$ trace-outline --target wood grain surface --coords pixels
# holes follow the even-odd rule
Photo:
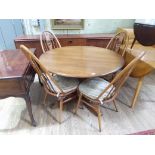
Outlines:
[[[45,53],[40,56],[40,60],[43,65],[45,65],[48,70],[59,75],[70,77],[84,78],[100,76],[106,75],[115,72],[120,69],[121,69],[124,64],[124,62],[123,57],[122,57],[116,53],[110,50],[103,48],[88,46],[67,46],[69,47],[65,47],[54,49]]]

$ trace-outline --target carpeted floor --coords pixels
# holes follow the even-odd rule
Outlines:
[[[30,125],[30,121],[28,113],[25,102],[22,98],[14,98],[12,97],[0,100],[0,134],[33,134],[60,135],[64,134],[73,135],[94,135],[94,134],[98,135],[100,134],[107,135],[140,134],[153,134],[155,130],[147,131],[151,129],[155,129],[155,76],[155,72],[154,72],[148,76],[144,79],[144,83],[138,99],[137,104],[134,110],[128,107],[131,103],[137,80],[130,77],[127,82],[122,89],[117,99],[117,105],[119,112],[115,112],[111,110],[107,109],[108,108],[113,108],[113,104],[105,105],[107,108],[103,108],[101,109],[103,114],[102,119],[102,132],[98,132],[98,124],[97,117],[92,114],[85,106],[84,109],[79,109],[78,115],[74,115],[73,111],[77,101],[73,101],[65,105],[63,116],[63,123],[61,124],[58,123],[58,106],[56,103],[56,99],[52,97],[48,97],[46,104],[54,103],[50,106],[43,106],[42,104],[44,92],[38,81],[37,77],[31,88],[31,98],[34,117],[37,123],[37,127],[33,127]],[[140,132],[145,131],[147,132]]]
[[[155,129],[150,129],[152,130],[148,130],[135,133],[129,135],[155,135]]]
[[[0,131],[2,130],[6,130],[15,128],[18,124],[20,122],[21,116],[22,111],[25,110],[26,106],[24,99],[20,98],[11,97],[4,99],[2,99],[0,101],[0,119],[1,117],[0,126]]]

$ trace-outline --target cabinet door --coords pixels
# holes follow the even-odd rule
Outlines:
[[[86,39],[72,38],[74,39],[70,38],[63,38],[59,39],[59,40],[62,47],[65,46],[86,46]]]
[[[6,79],[0,81],[0,96],[1,98],[9,96],[15,96],[19,94],[23,94],[24,90],[20,80],[17,78],[16,80],[15,78],[11,79],[8,78],[8,80]]]
[[[106,47],[110,40],[111,39],[87,39],[87,46],[92,46],[101,47],[105,48]]]

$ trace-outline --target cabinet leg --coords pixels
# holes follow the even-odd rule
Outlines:
[[[145,77],[140,77],[142,78],[139,78],[136,88],[134,96],[132,101],[131,108],[133,109],[135,106],[139,93],[142,85],[143,79]]]
[[[35,120],[34,119],[32,111],[32,109],[30,97],[31,96],[27,95],[25,96],[26,104],[28,111],[31,121],[32,126],[36,126],[37,125]]]

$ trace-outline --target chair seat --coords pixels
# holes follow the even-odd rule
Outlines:
[[[77,89],[77,88],[79,84],[79,83],[78,79],[74,78],[59,76],[60,75],[57,75],[53,76],[54,79],[62,90],[63,90],[63,92],[67,93],[76,89]]]
[[[110,83],[107,81],[101,78],[97,77],[96,78],[88,79],[82,82],[79,86],[79,91],[86,96],[94,100],[97,99],[97,98],[104,90]],[[101,103],[111,90],[113,87],[112,85],[99,99],[100,102],[101,100]]]

